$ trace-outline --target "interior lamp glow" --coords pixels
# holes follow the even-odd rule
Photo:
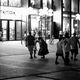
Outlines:
[[[54,12],[54,18],[53,16],[54,22],[55,22],[59,24],[61,24],[61,12],[62,11],[58,10]]]
[[[49,8],[45,7],[43,9],[43,15],[47,15],[48,13],[48,9]]]
[[[80,14],[76,14],[76,19],[79,20],[80,20]]]
[[[30,6],[27,10],[28,14],[32,14],[33,12],[33,8],[31,7]]]
[[[43,13],[43,9],[40,9],[39,11],[39,15],[41,15],[42,17]]]
[[[50,9],[48,11],[48,16],[52,16],[53,15],[53,11],[54,10]]]

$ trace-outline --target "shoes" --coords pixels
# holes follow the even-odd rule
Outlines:
[[[59,62],[55,62],[56,65],[60,63]]]
[[[34,58],[37,58],[35,55]]]
[[[30,57],[30,59],[33,59],[33,57]]]
[[[73,60],[73,57],[71,57],[71,60]]]
[[[44,57],[40,57],[43,59],[45,59],[45,56],[42,56]]]
[[[75,58],[74,61],[77,61],[79,59]]]

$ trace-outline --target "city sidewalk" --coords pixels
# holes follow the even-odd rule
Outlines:
[[[71,64],[66,66],[65,64],[64,66],[64,63],[60,57],[59,60],[60,64],[56,65],[55,64],[55,58],[56,46],[57,40],[55,40],[53,45],[50,45],[48,40],[47,40],[49,51],[50,52],[47,56],[46,54],[46,58],[45,60],[41,59],[41,57],[37,55],[37,58],[31,59],[29,59],[29,54],[28,49],[24,46],[24,42],[22,45],[21,42],[22,41],[12,41],[0,42],[0,80],[80,80],[80,58],[79,60],[80,54],[78,56],[78,61],[74,62],[75,61],[71,61]]]
[[[4,42],[0,42],[0,46],[1,44],[0,49],[0,56],[13,55],[20,55],[23,54],[21,55],[28,53],[29,53],[27,47],[25,47],[24,41],[2,41]],[[46,40],[47,44],[48,44],[48,48],[50,53],[53,52],[57,51],[56,50],[56,47],[55,47],[58,40],[56,38],[54,41],[54,44],[50,45],[49,42],[49,40]],[[39,45],[37,43],[37,48],[39,51]],[[53,47],[53,45],[54,45],[54,46]]]

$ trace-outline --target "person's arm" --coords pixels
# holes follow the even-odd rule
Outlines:
[[[77,38],[77,43],[79,44],[77,44],[80,49],[80,45],[79,38]]]

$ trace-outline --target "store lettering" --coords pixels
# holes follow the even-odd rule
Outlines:
[[[6,11],[0,10],[0,13],[7,14],[11,14],[15,15],[15,12],[11,11],[6,10],[8,11]]]

